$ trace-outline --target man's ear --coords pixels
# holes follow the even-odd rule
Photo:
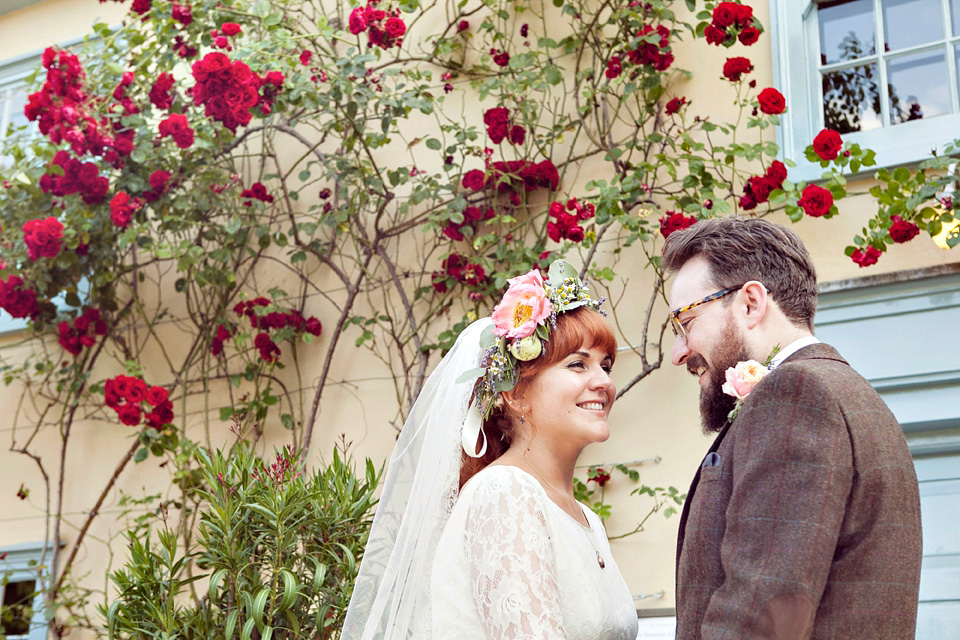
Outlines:
[[[749,281],[742,287],[743,299],[746,305],[745,322],[747,329],[754,329],[764,318],[768,309],[769,299],[769,295],[765,287],[759,281]]]

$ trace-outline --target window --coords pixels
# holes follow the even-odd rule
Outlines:
[[[0,635],[5,635],[8,640],[44,640],[47,636],[47,626],[43,608],[43,596],[41,592],[44,580],[48,575],[47,568],[42,557],[45,547],[42,542],[0,547],[0,596],[3,614],[0,618]],[[52,550],[46,547],[46,558],[48,561]]]
[[[824,126],[841,132],[846,140],[874,149],[881,167],[920,161],[960,135],[960,0],[776,0],[771,6],[771,35],[774,52],[775,83],[786,96],[790,111],[784,115],[780,141],[786,156],[801,162],[804,149]],[[819,167],[802,161],[792,178],[815,179],[823,172]]]
[[[24,112],[28,94],[26,79],[40,60],[37,55],[30,55],[5,64],[0,64],[0,140],[8,136],[18,127],[29,124]],[[0,335],[25,329],[27,325],[26,319],[14,318],[10,317],[6,312],[0,312]],[[0,155],[0,169],[4,169],[10,166],[11,160],[9,156]]]

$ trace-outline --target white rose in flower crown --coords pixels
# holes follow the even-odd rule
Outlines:
[[[726,394],[743,400],[753,389],[769,372],[768,368],[755,360],[739,361],[736,366],[728,368],[725,373],[725,382],[722,386],[722,391]]]

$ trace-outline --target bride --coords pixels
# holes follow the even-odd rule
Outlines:
[[[583,447],[609,438],[607,419],[616,391],[609,374],[616,354],[616,339],[572,267],[559,260],[552,264],[546,284],[537,270],[509,280],[509,288],[491,316],[470,324],[428,379],[405,424],[391,458],[382,494],[341,635],[342,640],[456,640],[460,639],[625,640],[637,637],[637,619],[631,596],[612,557],[600,518],[573,498],[573,471]]]

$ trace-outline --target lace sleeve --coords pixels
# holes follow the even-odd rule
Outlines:
[[[553,554],[543,502],[545,498],[538,488],[507,471],[497,474],[478,487],[469,514],[465,540],[471,584],[470,591],[488,638],[518,640],[554,640],[565,637]]]

